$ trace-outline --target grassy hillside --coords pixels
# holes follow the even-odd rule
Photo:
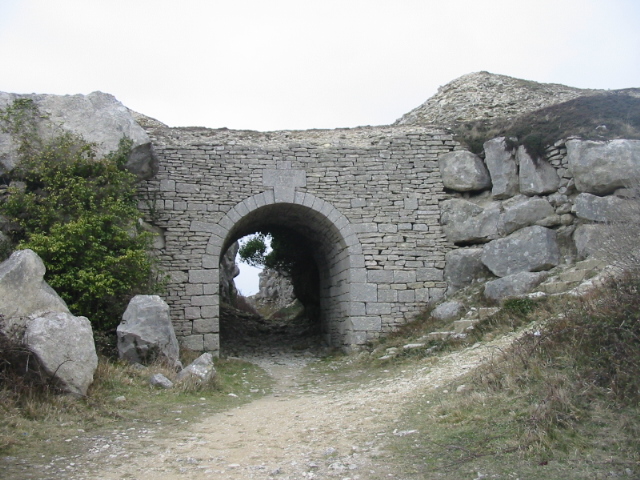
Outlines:
[[[474,153],[480,153],[484,142],[492,138],[503,136],[512,139],[512,145],[524,144],[529,153],[539,157],[543,156],[545,147],[570,136],[578,136],[583,139],[598,140],[608,140],[617,138],[640,139],[640,89],[629,89],[581,97],[516,117],[479,120],[454,124],[453,130],[458,140],[469,147]]]

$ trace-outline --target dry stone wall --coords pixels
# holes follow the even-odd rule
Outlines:
[[[447,188],[451,189],[452,197],[442,202],[442,222],[445,233],[459,248],[450,251],[446,257],[445,278],[449,294],[476,282],[485,282],[485,295],[492,300],[527,293],[546,279],[546,271],[563,264],[570,264],[598,253],[602,257],[603,240],[608,236],[606,222],[623,220],[630,202],[638,204],[637,191],[629,191],[628,186],[637,187],[640,176],[640,141],[619,139],[606,142],[586,141],[575,138],[559,141],[547,148],[544,158],[532,158],[522,146],[515,150],[508,148],[504,138],[496,138],[484,143],[483,158],[467,153],[462,155],[455,152],[441,156],[440,162]],[[481,178],[484,167],[491,178],[488,187],[484,181],[473,183],[470,179]],[[467,173],[446,179],[446,173],[453,168],[448,162],[455,162],[455,171]]]
[[[322,330],[332,346],[345,347],[361,344],[406,322],[428,303],[443,296],[447,286],[444,280],[445,255],[451,247],[440,226],[440,203],[445,197],[437,157],[458,147],[449,133],[426,127],[388,127],[322,131],[260,133],[198,128],[167,128],[147,126],[159,160],[158,175],[142,184],[140,206],[147,214],[147,220],[164,231],[165,247],[157,252],[163,268],[170,274],[168,301],[176,330],[184,346],[197,350],[219,351],[219,260],[229,246],[239,238],[266,226],[281,225],[302,233],[314,246],[320,271]]]

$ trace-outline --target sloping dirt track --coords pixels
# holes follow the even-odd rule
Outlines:
[[[244,357],[262,366],[276,381],[273,392],[265,397],[231,410],[210,416],[197,423],[191,423],[179,431],[144,431],[120,432],[119,442],[111,440],[101,447],[98,442],[72,464],[65,479],[277,479],[281,480],[318,479],[359,479],[406,478],[386,463],[385,443],[395,435],[411,434],[411,431],[399,431],[395,425],[407,405],[427,390],[444,386],[493,356],[513,340],[513,334],[486,344],[478,345],[442,357],[434,364],[416,364],[396,374],[355,384],[326,375],[326,368],[313,368],[317,358],[309,354],[281,352]]]

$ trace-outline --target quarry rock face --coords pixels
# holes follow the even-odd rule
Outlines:
[[[258,307],[267,306],[274,310],[278,310],[285,307],[295,300],[294,290],[290,276],[281,273],[275,270],[269,269],[264,269],[259,275],[259,291],[251,297],[252,302],[256,304]]]
[[[23,346],[31,358],[31,362],[26,362],[30,370],[39,372],[54,379],[56,385],[66,392],[75,395],[85,395],[91,383],[98,362],[91,325],[87,318],[72,316],[66,304],[44,280],[45,267],[39,256],[30,250],[21,250],[13,253],[9,259],[0,264],[0,333],[13,343]]]
[[[239,266],[236,263],[236,256],[239,249],[239,245],[238,242],[234,242],[223,256],[220,262],[220,292],[221,300],[229,304],[231,304],[237,293],[236,287],[233,279],[240,274]]]
[[[101,158],[118,148],[121,139],[126,137],[132,141],[132,147],[126,167],[140,179],[149,179],[158,171],[157,159],[150,138],[144,129],[137,124],[129,110],[111,95],[100,92],[83,95],[14,94],[0,92],[0,108],[5,109],[18,99],[29,99],[33,101],[43,116],[40,120],[39,130],[43,137],[48,138],[66,132],[81,136],[86,142],[95,143],[97,156]],[[17,146],[8,134],[0,132],[0,174],[10,172],[18,162]]]
[[[119,358],[125,359],[132,363],[145,363],[160,359],[165,361],[172,367],[177,366],[179,361],[179,348],[177,339],[171,322],[168,305],[158,295],[137,295],[132,299],[123,315],[122,321],[117,328]]]

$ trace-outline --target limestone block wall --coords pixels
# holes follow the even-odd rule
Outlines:
[[[443,296],[447,286],[444,281],[445,254],[451,247],[440,226],[440,203],[446,197],[438,167],[438,156],[459,147],[448,133],[428,127],[372,127],[341,130],[261,133],[197,128],[148,128],[159,160],[158,175],[140,185],[140,206],[146,213],[148,221],[164,231],[165,246],[157,252],[162,268],[170,275],[168,301],[178,336],[184,346],[197,350],[219,351],[219,260],[226,250],[238,238],[269,225],[283,225],[304,234],[315,247],[321,280],[322,327],[328,341],[334,346],[359,345],[406,322],[428,303]]]

